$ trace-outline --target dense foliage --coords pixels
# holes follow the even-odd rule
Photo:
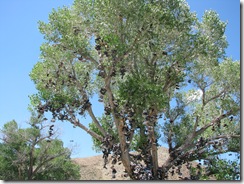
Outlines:
[[[0,179],[3,180],[76,180],[80,179],[80,174],[79,167],[72,162],[70,157],[71,151],[63,147],[63,142],[55,138],[55,130],[52,130],[52,125],[48,132],[50,133],[45,132],[49,126],[42,123],[33,122],[31,127],[24,129],[19,127],[15,121],[12,121],[5,124],[1,130],[2,138],[1,136],[0,151]]]
[[[81,128],[93,137],[96,149],[102,150],[106,168],[107,157],[112,153],[114,165],[121,160],[130,179],[167,179],[170,169],[189,163],[195,160],[207,160],[212,156],[232,151],[240,153],[240,63],[225,56],[225,50],[228,45],[224,34],[227,23],[221,21],[217,13],[213,11],[205,11],[201,21],[197,19],[195,14],[190,12],[189,7],[184,0],[164,0],[160,1],[126,0],[75,0],[73,6],[60,8],[51,12],[47,23],[39,21],[39,30],[47,41],[41,45],[41,53],[40,60],[31,71],[30,76],[39,92],[31,97],[32,104],[42,116],[47,111],[52,112],[53,120],[67,121]],[[161,139],[168,144],[169,156],[163,165],[158,164],[157,148]],[[104,104],[104,115],[98,119],[92,110],[96,104],[92,104],[90,99],[98,96],[98,103]],[[93,121],[88,127],[81,123],[80,119],[85,115],[89,115]],[[193,176],[186,179],[200,179],[200,176]],[[131,151],[138,151],[135,156]],[[202,175],[207,172],[197,172]]]

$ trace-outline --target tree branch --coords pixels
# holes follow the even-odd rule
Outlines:
[[[46,163],[56,158],[66,154],[68,152],[63,152],[52,156],[41,163],[39,164],[33,172],[33,177],[39,169]]]
[[[195,132],[195,136],[193,137],[195,137],[203,133],[206,129],[215,124],[221,120],[232,114],[232,110],[230,110],[230,111],[224,114],[222,114],[216,118],[211,121],[212,122],[208,124],[203,127],[199,130]]]
[[[92,62],[97,66],[100,64],[93,58],[89,55],[84,56],[83,54],[82,57],[84,57],[86,60],[90,60]]]
[[[195,138],[200,135],[208,128],[211,126],[212,126],[218,122],[222,119],[223,119],[232,114],[232,110],[224,114],[222,114],[214,119],[208,124],[203,127],[197,131],[193,132],[192,134],[188,136],[187,141],[186,139],[185,144],[182,145],[176,150],[180,151],[184,150],[189,149],[190,146],[191,148],[192,143],[191,143],[194,139]]]
[[[65,108],[66,110],[70,116],[72,120],[71,123],[74,124],[74,125],[79,127],[84,130],[93,137],[97,139],[98,140],[102,141],[103,140],[102,136],[99,135],[89,129],[85,126],[78,121],[80,120],[77,120],[73,114],[73,113],[70,112],[67,108],[66,106]]]
[[[236,138],[240,138],[240,135],[221,135],[217,136],[211,139],[211,140],[222,139]]]
[[[91,105],[87,110],[89,114],[96,126],[103,135],[104,136],[108,135],[107,134],[107,133],[100,124],[96,117],[95,116],[91,107]]]
[[[205,157],[198,157],[205,154],[203,153],[209,153],[207,150],[207,152],[205,151],[206,147],[210,145],[215,144],[215,141],[221,139],[239,138],[240,138],[240,135],[219,135],[221,136],[217,136],[210,139],[205,144],[202,148],[198,149],[195,148],[196,144],[194,143],[190,144],[187,149],[191,149],[192,150],[187,151],[183,156],[182,154],[181,158],[187,157],[185,156],[187,155],[191,155],[189,158],[189,161],[192,161],[198,159],[202,159]],[[219,149],[216,155],[230,151],[231,150],[225,150],[219,151]],[[195,153],[193,152],[197,152],[197,158],[196,156],[192,156],[190,153]],[[192,149],[190,148],[194,148]],[[215,154],[214,152],[213,154]]]
[[[219,97],[225,93],[227,91],[223,90],[218,94],[205,101],[204,105],[203,103],[204,106],[211,101]]]
[[[87,110],[89,114],[96,126],[103,135],[104,137],[107,133],[103,128],[97,119],[94,114],[91,106],[90,105],[88,109],[85,110]],[[74,68],[72,64],[73,63],[70,63],[72,68],[73,74],[74,72],[74,76],[76,83],[76,84],[79,90],[82,94],[82,96],[86,96],[84,97],[88,99],[87,95],[84,89],[81,85],[77,79],[76,73]],[[81,129],[87,130],[85,131],[89,132],[87,128],[81,124],[80,123],[79,127],[84,127]],[[70,115],[72,114],[70,113],[72,112],[68,111]],[[99,137],[97,136],[96,136],[97,138]],[[67,108],[66,109],[67,111]]]
[[[195,136],[196,130],[198,126],[199,120],[199,116],[197,114],[195,124],[193,129],[192,136],[193,138]]]

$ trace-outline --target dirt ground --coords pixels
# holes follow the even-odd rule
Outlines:
[[[109,161],[110,161],[107,165],[107,169],[103,168],[103,160],[102,155],[98,155],[98,156],[89,157],[85,158],[75,158],[72,160],[80,166],[81,180],[131,180],[127,177],[124,177],[124,169],[123,164],[118,165],[120,164],[117,163],[114,167],[117,171],[116,176],[116,178],[112,178],[112,174],[111,167],[112,166],[111,161],[111,157],[109,157]],[[168,156],[168,149],[162,147],[158,148],[159,165],[162,165],[167,158]],[[189,176],[189,173],[185,166],[183,165],[181,172],[183,173],[182,177]],[[169,175],[169,180],[179,180],[177,173],[173,176]]]

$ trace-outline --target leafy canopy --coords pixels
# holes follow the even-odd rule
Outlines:
[[[40,60],[31,71],[30,76],[36,86],[38,93],[31,96],[31,103],[41,115],[48,111],[52,112],[54,120],[67,121],[81,128],[93,137],[95,149],[103,150],[105,162],[110,152],[115,152],[116,158],[121,159],[126,171],[132,179],[167,179],[169,169],[176,165],[195,160],[206,159],[213,155],[217,155],[231,151],[239,152],[240,139],[240,63],[225,56],[225,50],[228,45],[224,33],[227,24],[219,19],[219,15],[213,11],[205,11],[201,21],[197,19],[195,14],[191,12],[186,2],[182,0],[149,1],[135,0],[112,1],[108,0],[75,0],[73,6],[60,8],[51,12],[49,16],[49,22],[39,22],[39,28],[46,41],[41,46],[41,53]],[[159,166],[158,161],[157,148],[160,137],[169,146],[169,157],[163,165]],[[98,101],[104,105],[103,116],[99,118],[94,114],[93,109],[96,104],[91,104],[90,98],[99,97]],[[146,166],[139,166],[135,158],[129,153],[132,149],[137,151]],[[89,126],[82,124],[81,118],[88,114],[93,120]],[[144,176],[138,175],[133,164],[143,169]],[[145,168],[150,170],[151,174],[146,174]],[[119,147],[120,151],[114,150]]]
[[[63,142],[57,139],[53,139],[49,136],[46,136],[44,132],[46,127],[43,123],[39,123],[35,122],[32,127],[24,129],[20,128],[14,120],[5,124],[1,130],[2,137],[1,138],[2,142],[0,144],[1,149],[0,150],[0,179],[5,180],[71,180],[80,179],[79,167],[72,162],[70,158],[71,151],[63,147]]]

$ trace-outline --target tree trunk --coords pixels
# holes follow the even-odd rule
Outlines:
[[[18,180],[22,180],[21,173],[21,168],[19,166],[18,171]]]
[[[31,180],[32,179],[33,169],[33,155],[31,150],[30,155],[30,162],[28,172],[28,180]]]
[[[128,147],[126,143],[126,138],[123,132],[123,129],[124,123],[120,123],[118,126],[118,131],[120,144],[121,152],[122,162],[125,168],[125,169],[130,177],[131,178],[133,178],[132,172],[130,164],[130,160],[129,151]]]
[[[168,171],[173,165],[173,158],[171,157],[169,157],[164,163],[162,166],[162,179],[164,180],[166,177]]]
[[[151,140],[151,149],[152,147],[151,152],[152,157],[153,169],[153,173],[154,179],[157,179],[158,177],[157,173],[158,171],[158,156],[157,149],[156,140],[154,132],[154,126],[153,129]]]
[[[118,131],[120,145],[121,153],[122,162],[125,168],[125,169],[130,177],[131,178],[133,178],[133,176],[130,164],[130,160],[129,151],[128,147],[129,147],[126,142],[126,138],[123,131],[124,123],[124,121],[121,121],[119,117],[117,117],[116,113],[116,109],[114,105],[113,99],[113,94],[111,90],[110,85],[111,77],[109,77],[105,80],[105,84],[108,95],[110,107],[111,107],[112,113],[116,127]],[[111,69],[110,74],[112,71]]]
[[[30,158],[29,162],[30,161],[28,173],[28,180],[31,180],[33,177],[33,171],[34,159],[33,154],[35,146],[37,140],[34,141],[36,142],[34,142],[30,151],[30,156],[29,160]]]

